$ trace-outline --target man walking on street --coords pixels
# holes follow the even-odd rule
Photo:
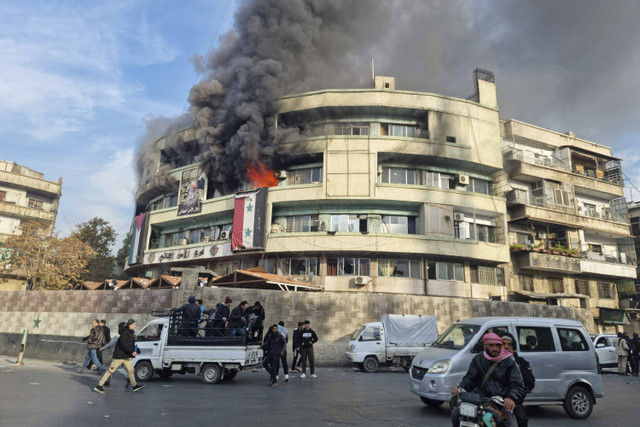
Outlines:
[[[318,338],[315,332],[310,327],[310,320],[304,320],[304,328],[301,332],[300,337],[300,345],[302,364],[302,373],[299,378],[303,379],[306,378],[306,368],[307,358],[309,362],[311,378],[317,378],[317,375],[315,374],[314,357],[313,344],[317,342]]]
[[[134,331],[136,324],[135,319],[129,319],[118,340],[113,355],[113,360],[108,370],[94,389],[97,393],[105,393],[106,391],[103,386],[113,373],[122,365],[124,365],[129,375],[129,380],[135,393],[146,386],[136,384],[134,371],[131,359],[136,357]]]
[[[284,374],[284,381],[288,383],[289,377],[289,372],[287,360],[287,356],[286,345],[288,342],[288,333],[284,325],[284,323],[282,320],[278,322],[278,331],[283,337],[285,341],[285,344],[280,360],[282,364]]]
[[[274,387],[278,385],[277,379],[277,375],[279,368],[279,362],[285,350],[286,344],[283,336],[278,331],[278,325],[273,325],[265,336],[265,339],[262,347],[265,353],[265,357],[263,361],[263,365],[264,367],[270,375],[270,386]]]
[[[637,333],[633,333],[633,338],[630,340],[633,344],[633,354],[634,356],[632,368],[633,376],[639,376],[640,360],[640,339]]]
[[[626,375],[627,359],[629,351],[629,347],[627,342],[624,337],[622,332],[618,332],[617,336],[616,345],[616,351],[618,362],[618,371],[619,375]]]
[[[81,373],[88,368],[89,359],[94,363],[101,374],[104,370],[104,368],[97,356],[97,350],[106,343],[102,327],[100,325],[98,319],[92,320],[92,328],[88,340],[87,348],[88,350],[84,360],[82,368],[77,372]]]

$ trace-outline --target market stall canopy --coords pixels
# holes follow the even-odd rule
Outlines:
[[[211,284],[212,286],[229,287],[253,289],[269,289],[285,291],[322,291],[321,287],[311,282],[300,281],[289,277],[267,273],[259,267],[243,270],[237,270],[225,276],[219,277]]]

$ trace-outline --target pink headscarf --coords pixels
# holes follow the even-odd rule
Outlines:
[[[495,333],[488,333],[483,336],[483,344],[494,343],[501,345],[501,350],[498,356],[494,357],[490,356],[486,351],[483,354],[486,359],[495,362],[500,362],[508,358],[508,357],[512,357],[512,354],[503,347],[501,338]]]

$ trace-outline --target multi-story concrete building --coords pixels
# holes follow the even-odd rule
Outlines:
[[[59,201],[61,196],[62,178],[55,181],[46,181],[43,174],[12,162],[0,161],[0,243],[10,236],[20,232],[19,225],[24,222],[37,221],[44,225],[49,234],[53,232]]]
[[[230,239],[234,216],[234,196],[204,191],[199,214],[179,215],[178,184],[198,177],[200,173],[193,161],[195,133],[191,130],[157,141],[155,153],[146,157],[138,198],[138,213],[148,212],[148,234],[143,254],[126,270],[131,274],[160,275],[175,265],[199,264],[222,274],[236,269],[260,265],[268,272],[304,278],[331,290],[407,293],[485,298],[506,298],[505,267],[509,262],[506,228],[506,205],[503,197],[493,195],[493,175],[503,168],[495,84],[486,80],[477,80],[477,102],[433,94],[396,90],[394,78],[376,77],[375,88],[362,90],[326,90],[282,97],[278,103],[278,126],[299,127],[305,137],[288,144],[290,165],[278,174],[283,178],[278,185],[267,189],[264,243],[261,250],[233,252]]]
[[[498,193],[506,195],[509,217],[509,235],[513,272],[511,288],[523,299],[592,309],[596,318],[602,318],[600,311],[618,308],[616,285],[625,280],[633,282],[635,278],[636,255],[633,240],[630,234],[627,204],[623,196],[623,177],[619,159],[612,157],[610,148],[575,137],[573,131],[563,134],[513,120],[501,122],[502,145],[504,156],[504,170],[496,178]]]
[[[256,214],[266,226],[258,244],[246,246],[230,238],[240,231],[251,234],[252,229],[238,229],[238,206],[238,194],[220,194],[206,188],[199,166],[193,159],[197,153],[196,132],[191,128],[157,141],[144,160],[144,170],[137,197],[137,249],[133,249],[127,273],[159,277],[173,266],[200,265],[222,274],[259,265],[268,272],[310,280],[328,290],[402,293],[498,299],[519,298],[534,302],[592,307],[617,308],[615,282],[631,277],[635,257],[625,210],[620,166],[608,147],[512,120],[505,122],[499,120],[495,85],[491,73],[476,73],[476,93],[473,100],[396,89],[393,77],[376,77],[374,89],[324,90],[282,97],[277,104],[278,126],[300,128],[302,138],[286,143],[287,167],[277,173],[281,181],[266,190],[264,213]]]

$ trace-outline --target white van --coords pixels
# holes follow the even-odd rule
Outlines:
[[[591,413],[597,398],[603,397],[602,379],[598,372],[597,362],[593,342],[582,324],[575,320],[551,318],[503,317],[485,317],[459,321],[453,325],[430,347],[415,357],[410,372],[410,389],[428,406],[438,406],[450,400],[452,387],[457,386],[465,375],[473,357],[483,351],[482,336],[488,332],[509,332],[516,337],[518,354],[530,362],[536,381],[535,388],[526,396],[525,405],[563,405],[567,414],[573,418],[586,419]]]

